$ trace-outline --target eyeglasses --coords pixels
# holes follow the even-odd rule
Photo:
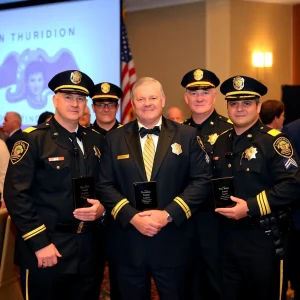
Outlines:
[[[105,109],[106,108],[111,109],[115,109],[117,107],[117,103],[107,103],[99,102],[95,102],[94,105],[101,109]]]

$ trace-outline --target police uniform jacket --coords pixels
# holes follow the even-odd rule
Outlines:
[[[192,235],[191,224],[188,219],[193,215],[201,202],[208,197],[210,192],[211,166],[204,151],[200,147],[196,138],[196,132],[194,128],[188,127],[163,118],[151,177],[151,181],[156,181],[157,189],[158,209],[167,211],[173,219],[172,223],[167,224],[157,235],[151,238],[143,235],[130,224],[130,220],[138,212],[135,206],[135,199],[133,183],[147,181],[143,160],[137,121],[131,122],[118,129],[108,133],[106,137],[106,142],[103,152],[103,163],[100,167],[100,183],[99,187],[101,198],[114,219],[109,225],[110,236],[109,245],[109,254],[116,260],[124,264],[129,264],[133,266],[139,266],[147,261],[158,266],[171,267],[185,263],[188,258],[189,243]]]
[[[183,124],[197,128],[197,134],[201,139],[204,148],[211,160],[213,151],[213,148],[216,141],[220,134],[229,129],[232,128],[232,123],[229,119],[224,117],[220,115],[214,110],[212,114],[201,124],[195,123],[192,117],[184,121]],[[214,211],[214,206],[211,199],[207,199],[201,206],[201,210],[210,211]]]
[[[99,126],[96,120],[95,121],[92,126],[95,130],[99,132],[105,136],[107,133],[108,132],[114,129],[116,129],[122,126],[123,126],[120,122],[119,123],[117,119],[113,127],[108,131]]]
[[[212,114],[201,124],[196,124],[192,118],[192,117],[184,121],[183,124],[197,128],[197,133],[200,137],[203,143],[205,150],[210,157],[211,159],[213,151],[213,147],[219,135],[233,126],[231,121],[229,120],[231,119],[226,118],[221,115],[220,115],[214,110]]]
[[[258,122],[245,132],[238,137],[233,129],[231,129],[220,135],[215,144],[213,158],[214,178],[234,176],[236,188],[236,196],[247,201],[250,215],[254,218],[277,212],[297,199],[300,194],[300,183],[299,160],[293,149],[292,145],[286,136],[279,131],[270,128]]]
[[[60,233],[55,231],[58,224],[73,224],[81,222],[73,217],[74,206],[72,188],[72,178],[80,177],[76,166],[73,145],[69,138],[69,132],[60,125],[53,117],[48,123],[44,123],[25,131],[21,140],[16,143],[12,153],[5,183],[4,193],[8,210],[17,229],[15,256],[15,262],[25,268],[33,268],[37,267],[36,251],[53,243],[62,255],[57,266],[61,267],[63,273],[75,272],[77,264],[79,250],[76,233]],[[86,159],[87,173],[98,180],[99,165],[102,142],[100,134],[79,125],[78,131],[81,135]]]

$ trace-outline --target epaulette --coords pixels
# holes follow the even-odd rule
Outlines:
[[[220,136],[228,132],[229,131],[233,130],[233,128],[230,128],[219,134],[219,136]]]
[[[117,129],[123,127],[124,125],[120,123],[119,124],[117,128]]]
[[[225,116],[219,115],[218,119],[219,117],[219,121],[220,120],[227,123],[232,124],[234,123],[228,118],[223,117]]]
[[[260,131],[264,133],[266,133],[274,137],[275,137],[280,134],[282,133],[278,130],[274,129],[270,129],[269,127],[265,126],[262,127],[260,127]]]
[[[23,132],[28,133],[32,132],[38,129],[35,127],[29,127],[25,129],[24,128]]]
[[[274,137],[280,134],[281,132],[275,129],[272,129],[267,132],[269,135],[275,136]]]
[[[86,129],[90,129],[94,132],[98,134],[100,134],[100,132],[99,132],[93,128],[88,128]]]
[[[38,126],[33,127],[33,126],[27,128],[22,131],[25,133],[30,133],[36,130],[45,129],[51,128],[49,127],[49,123],[47,121],[46,123],[42,123],[37,125]]]

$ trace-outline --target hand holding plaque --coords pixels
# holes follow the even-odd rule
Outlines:
[[[217,208],[231,207],[235,205],[236,203],[230,199],[230,196],[236,196],[234,177],[225,177],[223,178],[219,178],[213,179],[211,180],[212,184],[213,194],[215,206]]]
[[[80,208],[92,206],[93,205],[88,202],[87,203],[87,199],[95,199],[95,185],[94,178],[92,177],[82,177],[78,178],[74,178],[72,179],[73,187],[73,196],[75,208]]]
[[[136,182],[134,183],[135,195],[136,209],[140,211],[148,210],[152,209],[156,209],[158,208],[157,195],[156,186],[156,182],[154,181],[151,181],[147,182]]]

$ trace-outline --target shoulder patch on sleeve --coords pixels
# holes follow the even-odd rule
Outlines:
[[[29,133],[37,129],[36,127],[29,127],[25,129],[24,128],[23,132],[28,133]]]
[[[10,159],[13,165],[14,164],[15,164],[22,160],[22,159],[25,155],[26,154],[28,149],[29,149],[29,143],[25,142],[27,141],[20,140],[15,143],[12,150]]]
[[[273,146],[276,152],[281,156],[287,158],[291,158],[293,155],[293,147],[287,137],[281,136],[282,137],[278,137],[273,144]]]
[[[275,136],[274,137],[280,134],[281,132],[275,129],[272,129],[267,132],[269,135]]]

